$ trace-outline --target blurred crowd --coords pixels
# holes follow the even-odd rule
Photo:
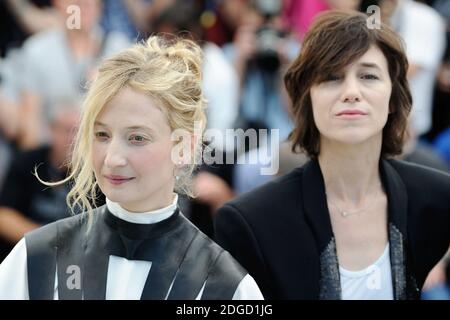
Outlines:
[[[236,195],[250,190],[305,163],[308,159],[305,155],[292,153],[287,138],[293,126],[290,104],[282,82],[285,69],[301,50],[303,37],[315,16],[320,12],[331,9],[348,9],[366,12],[376,4],[380,9],[381,19],[393,27],[403,38],[410,65],[409,78],[413,99],[413,110],[410,121],[409,136],[402,159],[450,172],[450,34],[450,0],[414,1],[410,0],[149,0],[3,0],[0,4],[0,262],[23,234],[37,227],[68,215],[65,197],[71,184],[50,189],[41,184],[33,174],[35,168],[43,180],[55,181],[65,177],[71,144],[75,134],[83,96],[96,73],[96,68],[103,59],[154,33],[163,33],[167,36],[186,36],[198,42],[204,50],[203,91],[208,102],[206,127],[218,130],[233,141],[235,136],[225,129],[266,130],[278,129],[276,137],[280,144],[277,151],[264,138],[253,144],[244,138],[234,144],[215,139],[204,141],[214,147],[215,153],[224,159],[231,153],[232,162],[201,165],[195,175],[194,184],[197,197],[193,199],[179,198],[182,211],[206,234],[213,236],[212,216],[219,207]],[[450,296],[445,286],[445,264],[444,260],[431,275],[425,288],[439,288],[430,292],[429,298]],[[261,153],[269,155],[268,161],[278,163],[278,173],[264,176],[259,169],[268,163],[238,160],[258,158]],[[98,198],[98,205],[105,200]]]

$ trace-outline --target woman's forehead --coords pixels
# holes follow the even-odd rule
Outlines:
[[[118,128],[147,127],[152,128],[155,130],[160,130],[167,126],[167,118],[156,101],[149,96],[141,92],[125,87],[110,101],[107,103],[97,117],[95,121],[97,125],[110,126]]]
[[[383,64],[387,66],[387,61],[386,57],[383,52],[377,45],[373,44],[367,48],[367,50],[352,59],[347,63],[346,67],[352,65],[365,63],[363,64]]]
[[[347,69],[352,67],[363,68],[368,68],[377,69],[382,72],[388,70],[388,65],[387,60],[383,53],[379,48],[375,46],[371,46],[365,53],[351,62],[346,66],[342,69]]]
[[[317,70],[318,79],[323,78],[320,76],[324,75],[326,76],[328,72],[344,72],[350,69],[355,68],[371,68],[379,70],[381,72],[389,72],[389,67],[388,62],[383,52],[379,47],[375,45],[371,45],[364,53],[357,56],[350,60],[345,63],[334,63],[332,62],[324,64],[321,66],[317,66],[316,70]]]

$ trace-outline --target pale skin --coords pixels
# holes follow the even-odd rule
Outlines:
[[[318,158],[324,179],[332,227],[336,240],[339,264],[344,268],[350,270],[360,270],[372,264],[380,257],[388,242],[387,229],[387,197],[382,188],[378,168],[382,142],[382,131],[389,113],[389,100],[392,90],[387,61],[382,52],[373,45],[364,55],[340,72],[329,76],[328,80],[312,87],[311,91],[314,119],[320,134],[320,154]],[[339,115],[343,110],[362,110],[364,115],[357,116]],[[358,213],[344,218],[335,206],[350,212],[365,209]]]
[[[172,159],[171,151],[174,145],[171,135],[172,131],[160,104],[144,93],[126,86],[106,105],[95,121],[93,141],[93,161],[95,176],[100,188],[107,198],[120,204],[122,208],[135,213],[157,210],[172,204],[175,179],[174,174],[179,163],[179,159]],[[119,184],[113,182],[111,178],[119,176],[127,181]]]

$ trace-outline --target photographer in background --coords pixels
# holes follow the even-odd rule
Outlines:
[[[254,0],[249,2],[245,16],[246,18],[238,29],[233,43],[226,45],[224,49],[228,57],[235,67],[239,75],[240,81],[240,109],[237,127],[245,129],[253,128],[258,129],[264,128],[280,130],[280,139],[286,138],[292,128],[292,123],[289,117],[289,105],[288,100],[285,96],[281,80],[282,71],[288,63],[299,51],[299,42],[284,29],[281,17],[282,1],[272,1]]]

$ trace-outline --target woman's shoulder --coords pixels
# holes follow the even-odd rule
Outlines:
[[[262,212],[281,212],[298,205],[301,197],[301,180],[304,167],[299,167],[288,173],[250,191],[240,195],[225,204],[225,207],[231,207],[247,215],[251,215]]]
[[[450,175],[446,172],[422,165],[400,160],[387,160],[394,168],[398,173],[407,186],[407,187],[412,184],[416,185],[419,184],[423,187],[435,188],[448,190],[450,193]]]
[[[408,198],[419,203],[433,203],[437,205],[441,204],[450,208],[450,175],[445,172],[421,165],[404,161],[396,160],[388,160],[388,163],[391,164],[400,177],[407,190]]]
[[[40,227],[26,234],[25,233],[25,237],[27,244],[31,242],[39,243],[43,244],[43,242],[48,245],[59,239],[64,238],[71,237],[73,233],[78,233],[82,228],[87,229],[89,222],[89,218],[87,213],[83,212],[69,217],[58,220]],[[96,221],[96,216],[101,213],[104,206],[93,209],[92,218],[93,216],[92,222]]]

